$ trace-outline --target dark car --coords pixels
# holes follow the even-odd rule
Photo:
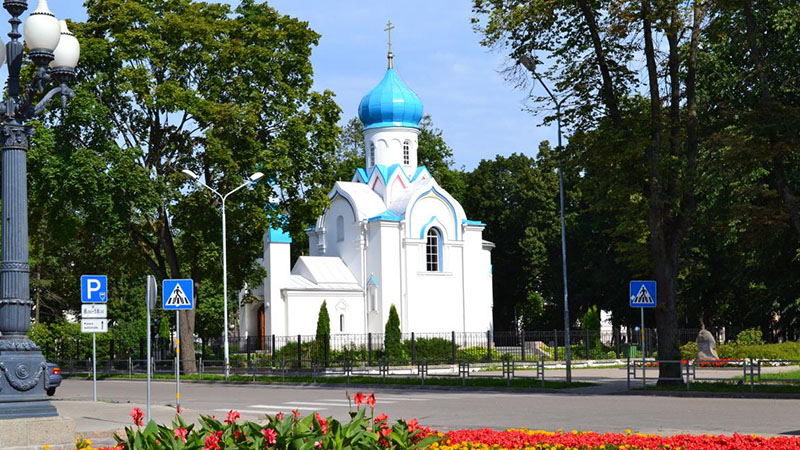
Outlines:
[[[60,368],[57,364],[53,363],[47,363],[47,369],[49,372],[49,386],[47,389],[47,396],[54,396],[57,387],[59,387],[62,381],[62,377]]]

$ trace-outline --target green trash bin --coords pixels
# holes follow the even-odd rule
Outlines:
[[[637,357],[638,353],[638,349],[637,345],[631,343],[628,347],[628,357],[632,359],[638,358]]]

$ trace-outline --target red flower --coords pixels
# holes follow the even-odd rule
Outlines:
[[[135,407],[131,413],[129,415],[132,417],[134,425],[139,426],[143,426],[143,414],[142,410],[137,407]]]
[[[388,417],[385,413],[381,413],[380,415],[375,418],[374,423],[377,424],[380,422],[385,421],[389,418]]]
[[[322,442],[320,441],[315,441],[315,443],[314,444],[316,448],[322,448]]]
[[[358,392],[354,397],[354,401],[355,401],[357,407],[360,407],[363,402],[364,402],[366,397],[362,392]]]
[[[237,419],[241,417],[238,411],[232,410],[230,410],[226,417],[225,424],[231,425],[235,423]]]
[[[387,426],[385,426],[380,429],[380,433],[381,433],[383,437],[388,437],[391,433],[391,429]]]
[[[408,420],[407,425],[409,433],[413,433],[418,427],[418,421],[417,419],[413,419],[409,421]]]
[[[262,430],[262,434],[264,435],[266,443],[269,445],[273,445],[276,444],[277,440],[276,439],[278,435],[276,431],[270,428],[269,428]]]
[[[300,415],[300,413],[299,411],[295,409],[296,410],[292,410],[293,416],[294,414],[295,419],[299,419]]]
[[[374,408],[376,401],[374,394],[375,393],[370,393],[368,397],[366,399],[366,403],[371,407],[369,408]]]
[[[220,450],[219,444],[222,433],[222,431],[215,432],[217,433],[207,435],[205,441],[204,450]]]
[[[279,421],[284,419],[284,414],[285,413],[279,412],[275,415],[275,419]]]
[[[328,428],[327,424],[327,420],[321,417],[318,412],[315,412],[315,417],[320,426],[321,431],[323,435],[327,433]]]
[[[188,431],[187,429],[183,428],[178,428],[174,430],[174,435],[176,440],[180,438],[185,445],[186,442],[186,438]]]

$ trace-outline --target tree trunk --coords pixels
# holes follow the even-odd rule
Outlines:
[[[680,360],[680,355],[676,342],[677,320],[676,305],[677,297],[678,253],[682,235],[678,222],[671,220],[668,207],[664,201],[664,190],[660,167],[660,154],[662,143],[661,99],[659,93],[657,65],[653,40],[651,14],[649,0],[642,0],[642,15],[650,98],[650,117],[651,141],[646,151],[649,168],[649,197],[648,226],[650,233],[650,242],[657,288],[658,306],[655,312],[658,336],[658,360]],[[659,384],[668,384],[677,383],[680,376],[680,364],[668,363],[659,365]]]
[[[194,344],[195,310],[180,311],[181,317],[181,326],[179,332],[181,347],[180,345],[181,363],[185,374],[193,374],[197,373]],[[162,206],[159,210],[159,219],[162,225],[159,231],[159,239],[161,246],[164,250],[172,278],[178,279],[182,278],[176,250],[169,223],[166,207]],[[196,298],[197,289],[195,286],[195,300]]]
[[[589,30],[597,63],[600,70],[602,81],[601,92],[603,101],[607,108],[610,117],[614,126],[618,128],[621,126],[621,116],[618,105],[618,101],[613,88],[613,80],[611,76],[606,56],[599,33],[595,15],[591,5],[588,0],[578,0],[578,4],[580,8],[586,24]]]

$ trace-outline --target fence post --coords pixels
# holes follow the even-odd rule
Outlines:
[[[299,370],[302,366],[302,339],[300,334],[298,334],[297,337],[297,358],[298,368]]]
[[[748,360],[750,360],[750,389],[751,393],[754,392],[754,374],[753,363],[753,359],[752,357]]]
[[[128,365],[129,379],[133,378],[132,377],[132,361],[130,356],[128,359]]]
[[[330,334],[326,334],[324,340],[324,366],[326,369],[329,365],[330,340]]]
[[[587,361],[591,359],[590,356],[590,332],[588,328],[584,331],[586,331],[586,339],[585,343],[586,351],[586,357]]]
[[[455,336],[455,331],[452,331],[451,334],[452,354],[452,364],[456,364],[456,356],[457,350]]]
[[[276,367],[276,337],[273,333],[271,336],[271,349],[272,363],[272,367]]]
[[[558,334],[558,330],[554,330],[554,360],[557,361],[559,360],[559,353],[558,348],[559,350]]]
[[[198,376],[200,380],[202,380],[204,369],[203,359],[202,355],[199,359],[199,372]]]
[[[492,337],[491,330],[487,330],[486,334],[487,340],[487,359],[490,363],[492,360],[491,347],[491,343]]]
[[[368,341],[367,345],[368,349],[368,366],[372,366],[373,355],[372,344],[372,334],[370,331],[368,334]]]
[[[521,333],[520,337],[521,349],[521,357],[522,361],[526,361],[526,347],[525,332],[524,329]]]
[[[411,364],[415,364],[416,359],[415,358],[415,334],[413,331],[411,334]]]

